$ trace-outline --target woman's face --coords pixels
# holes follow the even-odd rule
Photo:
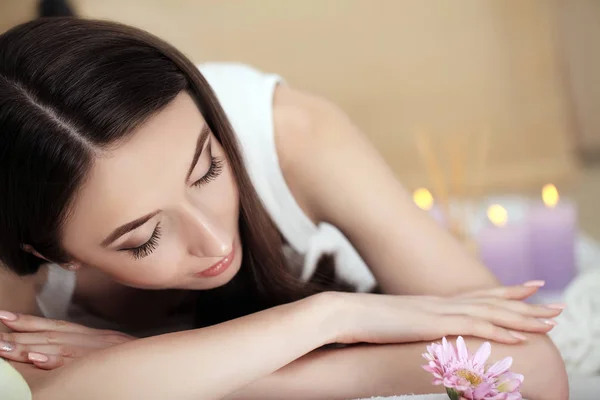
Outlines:
[[[87,268],[99,269],[121,283],[135,287],[153,289],[165,288],[206,289],[217,287],[227,283],[240,269],[242,254],[238,227],[239,199],[236,183],[222,147],[210,131],[191,97],[186,93],[180,93],[168,107],[146,122],[125,142],[114,149],[98,155],[88,177],[76,195],[72,211],[63,231],[63,246],[76,262]]]

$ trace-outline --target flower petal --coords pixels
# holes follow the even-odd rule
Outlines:
[[[510,373],[514,379],[518,379],[522,384],[524,380],[524,375],[515,373]]]
[[[489,377],[496,377],[503,374],[508,371],[508,370],[511,366],[513,361],[512,357],[507,357],[492,365],[488,370],[486,374]]]
[[[491,382],[482,382],[478,387],[474,389],[473,394],[473,398],[478,399],[482,399],[491,394],[491,392],[494,386]]]
[[[469,358],[468,350],[464,340],[462,336],[459,336],[456,341],[456,344],[458,359],[463,362],[466,362]]]
[[[491,353],[491,344],[488,342],[484,342],[477,351],[473,357],[473,364],[476,366],[480,366],[480,367],[484,366],[488,359]]]
[[[452,344],[447,341],[446,337],[443,337],[442,342],[442,348],[440,353],[442,356],[441,361],[443,365],[445,365],[449,363],[452,359],[452,354],[454,353],[454,349],[452,345]]]
[[[523,375],[508,372],[498,377],[497,390],[501,392],[507,392],[511,393],[517,391],[521,385],[524,379]]]
[[[506,393],[498,393],[487,396],[483,399],[487,400],[506,400],[508,394]]]
[[[521,393],[519,392],[513,392],[515,393],[510,393],[506,396],[506,400],[521,400],[523,399]]]
[[[511,393],[518,389],[520,387],[521,383],[521,382],[515,379],[513,380],[508,380],[503,382],[497,386],[497,388],[500,392]]]

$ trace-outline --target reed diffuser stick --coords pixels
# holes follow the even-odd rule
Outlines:
[[[490,150],[491,136],[491,128],[485,128],[480,137],[476,142],[478,144],[476,153],[474,159],[473,157],[474,162],[472,166],[475,176],[471,186],[471,197],[474,199],[480,198],[485,190],[485,181],[487,173],[487,167]]]
[[[450,218],[449,201],[449,193],[445,178],[436,156],[429,136],[423,131],[419,131],[416,137],[416,145],[426,169],[427,173],[432,184],[432,188],[434,195],[440,202],[442,208],[448,219]]]
[[[450,196],[459,200],[459,203],[464,200],[465,188],[465,167],[467,162],[466,155],[466,149],[468,149],[467,135],[462,134],[460,135],[454,135],[449,144],[445,147],[449,149],[451,178],[450,181]],[[453,218],[452,230],[456,237],[463,243],[466,239],[466,219],[467,209],[466,204],[461,204],[458,211],[458,218]]]

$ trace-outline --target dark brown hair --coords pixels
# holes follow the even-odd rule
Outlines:
[[[144,31],[112,22],[66,18],[36,20],[20,25],[0,35],[0,260],[20,276],[35,273],[44,261],[24,251],[23,244],[30,245],[47,258],[59,263],[70,261],[60,245],[61,230],[77,190],[85,179],[96,155],[126,139],[135,128],[166,106],[183,90],[192,96],[210,128],[224,148],[240,191],[240,216],[239,225],[243,246],[243,264],[240,272],[228,285],[199,294],[203,323],[214,323],[278,304],[292,301],[332,286],[333,276],[316,284],[304,285],[287,271],[282,250],[282,238],[262,205],[245,169],[234,133],[212,90],[195,65],[172,46]]]

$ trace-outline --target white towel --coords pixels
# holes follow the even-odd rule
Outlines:
[[[27,384],[20,374],[7,362],[0,358],[0,398],[3,400],[31,400],[32,396],[31,392]]]
[[[427,395],[407,395],[387,397],[375,397],[368,399],[359,399],[362,400],[448,400],[449,397],[445,394],[431,394]]]

